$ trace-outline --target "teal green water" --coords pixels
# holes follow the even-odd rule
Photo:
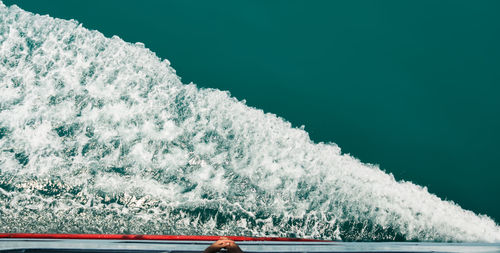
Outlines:
[[[228,90],[236,98],[246,100],[248,105],[277,114],[297,126],[303,126],[315,142],[335,142],[343,151],[365,162],[377,164],[395,177],[424,186],[441,198],[454,201],[464,208],[500,221],[500,206],[497,201],[500,191],[497,182],[500,178],[500,116],[500,5],[499,1],[314,1],[220,1],[214,2],[192,1],[141,2],[133,1],[89,1],[79,2],[59,1],[3,1],[7,5],[15,4],[28,11],[65,19],[76,19],[86,28],[99,30],[108,37],[116,35],[128,42],[141,42],[160,57],[169,60],[184,83],[193,82],[199,86]]]

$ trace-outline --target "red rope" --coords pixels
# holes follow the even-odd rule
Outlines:
[[[183,241],[187,240],[194,241],[216,241],[222,236],[210,236],[188,235],[131,235],[109,234],[52,234],[30,233],[0,233],[0,238],[18,238],[41,239],[97,239],[120,240],[178,240]],[[225,236],[228,238],[235,241],[299,241],[303,242],[312,241],[318,242],[323,240],[292,238],[272,237],[257,237],[235,236]]]

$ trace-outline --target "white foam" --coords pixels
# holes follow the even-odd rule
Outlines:
[[[28,13],[14,6],[8,8],[0,3],[0,126],[6,134],[0,140],[0,231],[6,232],[216,234],[266,235],[355,240],[389,240],[394,239],[452,241],[500,241],[500,229],[490,218],[464,210],[457,205],[428,193],[426,189],[408,182],[398,182],[375,166],[363,163],[341,152],[335,144],[313,143],[304,129],[296,129],[283,119],[247,106],[223,91],[197,88],[194,84],[182,84],[167,60],[161,60],[141,44],[126,43],[117,37],[105,38],[101,33],[85,29],[75,21],[67,21]]]

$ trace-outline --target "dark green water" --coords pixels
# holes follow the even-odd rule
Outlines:
[[[200,86],[228,90],[237,98],[246,100],[247,104],[281,116],[296,126],[305,125],[305,129],[316,142],[335,142],[345,151],[365,162],[380,164],[381,168],[394,174],[397,179],[404,179],[426,187],[443,199],[453,200],[464,208],[500,220],[499,194],[500,165],[500,117],[500,1],[236,1],[199,2],[195,1],[160,2],[116,1],[3,1],[7,5],[16,4],[28,11],[81,22],[86,28],[98,30],[108,36],[116,35],[129,42],[142,42],[160,57],[169,59],[184,83],[193,82]]]

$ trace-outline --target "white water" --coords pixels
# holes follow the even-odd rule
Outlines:
[[[393,176],[341,152],[335,144],[314,144],[304,130],[294,128],[283,119],[247,106],[223,91],[197,88],[194,84],[182,84],[167,60],[163,61],[141,44],[126,43],[117,37],[107,38],[97,31],[89,31],[77,23],[28,13],[16,7],[6,7],[0,3],[0,232],[215,234],[266,236],[293,236],[313,238],[355,240],[485,241],[500,242],[500,228],[489,218],[464,210],[457,205],[428,193],[426,189],[408,182],[396,182]]]

